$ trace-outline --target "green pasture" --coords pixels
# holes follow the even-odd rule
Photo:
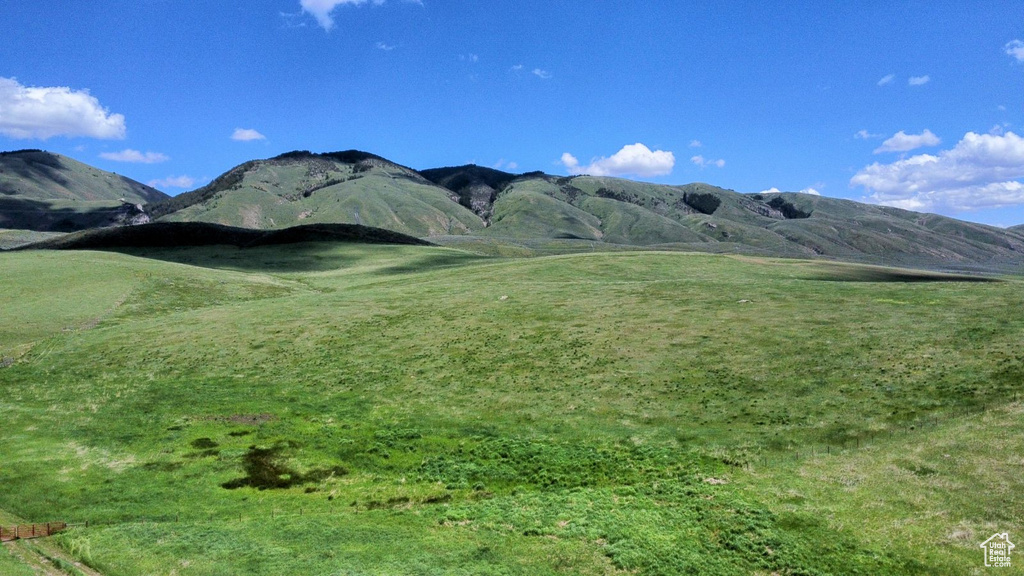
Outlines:
[[[217,247],[133,252],[29,252],[0,254],[0,507],[31,521],[90,522],[57,538],[74,556],[107,575],[179,574],[982,574],[980,542],[996,531],[1022,534],[1021,395],[1024,370],[1024,292],[1018,279],[968,283],[963,277],[824,263],[668,252],[595,252],[525,259],[485,257],[451,248],[304,244],[250,249]]]

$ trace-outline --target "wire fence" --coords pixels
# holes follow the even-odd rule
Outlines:
[[[45,537],[61,532],[67,529],[69,525],[64,522],[48,522],[48,523],[16,525],[12,526],[0,526],[0,542]]]

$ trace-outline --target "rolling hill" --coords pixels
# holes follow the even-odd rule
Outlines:
[[[22,150],[0,153],[0,228],[41,231],[69,231],[120,224],[141,222],[148,220],[140,206],[169,198],[164,193],[123,176],[100,170],[64,156],[40,150]]]
[[[239,165],[207,186],[152,207],[153,217],[166,221],[201,221],[248,228],[276,229],[314,221],[361,224],[429,238],[438,243],[485,251],[508,245],[554,246],[554,250],[636,247],[797,257],[821,257],[845,260],[933,267],[961,267],[1014,268],[1024,261],[1024,233],[892,208],[794,193],[743,194],[702,183],[675,186],[644,183],[617,178],[585,176],[561,177],[535,172],[520,175],[473,165],[430,169],[419,172],[366,152],[354,151],[320,154],[301,151]]]
[[[458,203],[456,195],[447,189],[437,186],[413,170],[368,153],[353,151],[319,154],[301,151],[284,154],[271,159],[248,162],[233,169],[202,188],[179,196],[153,207],[152,215],[165,221],[208,222],[248,228],[274,229],[309,223],[345,223],[372,226],[421,237],[445,234],[468,234],[484,227],[483,220]]]
[[[807,257],[939,268],[1016,270],[1024,261],[1024,227],[1004,229],[938,216],[832,198],[793,193],[743,194],[706,184],[661,185],[607,177],[580,176],[562,177],[536,172],[518,174],[472,165],[418,171],[370,153],[353,150],[320,154],[300,150],[239,165],[200,189],[171,198],[125,178],[100,171],[61,156],[35,150],[0,154],[0,228],[58,231],[145,221],[147,217],[166,222],[202,222],[249,229],[272,230],[307,224],[352,224],[385,229],[446,245],[493,253],[539,253],[581,250],[643,248],[792,257]],[[144,215],[134,203],[147,203]]]

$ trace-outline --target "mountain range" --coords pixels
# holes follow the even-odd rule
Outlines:
[[[539,172],[518,174],[472,165],[418,171],[373,154],[353,150],[329,153],[294,152],[241,164],[201,188],[172,197],[127,178],[102,171],[57,154],[32,150],[0,154],[0,228],[61,231],[142,222],[201,222],[259,230],[273,230],[308,224],[352,224],[385,229],[438,243],[471,248],[497,244],[504,245],[609,248],[639,247],[793,257],[815,257],[917,266],[959,268],[1015,268],[1024,262],[1024,225],[1005,229],[929,214],[800,193],[744,194],[702,183],[665,185],[594,176],[554,176]]]

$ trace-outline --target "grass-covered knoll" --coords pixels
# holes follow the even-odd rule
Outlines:
[[[206,187],[180,196],[154,208],[154,215],[166,221],[208,222],[253,229],[279,229],[302,224],[325,223],[363,224],[421,237],[439,234],[465,234],[483,227],[483,222],[472,212],[458,203],[451,192],[432,183],[413,171],[375,156],[357,152],[318,154],[300,152],[287,154],[272,159],[249,162],[232,170]]]
[[[1024,527],[997,495],[1023,489],[1014,453],[998,451],[998,439],[1013,431],[1024,367],[1024,294],[1017,279],[989,282],[842,281],[816,263],[673,253],[623,252],[506,260],[435,247],[298,244],[256,248],[159,249],[122,254],[23,252],[0,255],[14,290],[0,293],[0,310],[19,310],[2,340],[17,360],[0,371],[0,484],[0,505],[30,519],[90,520],[100,525],[69,531],[59,541],[106,574],[341,573],[422,574],[960,574],[981,563],[974,537],[995,526],[1012,534]],[[85,295],[90,308],[62,304],[72,293]],[[966,504],[968,490],[992,491],[993,496]],[[895,470],[915,476],[896,484]],[[794,457],[814,449],[827,457]],[[963,469],[943,464],[946,453]]]
[[[6,250],[29,244],[51,238],[58,237],[63,233],[46,232],[18,229],[0,229],[0,250]]]

